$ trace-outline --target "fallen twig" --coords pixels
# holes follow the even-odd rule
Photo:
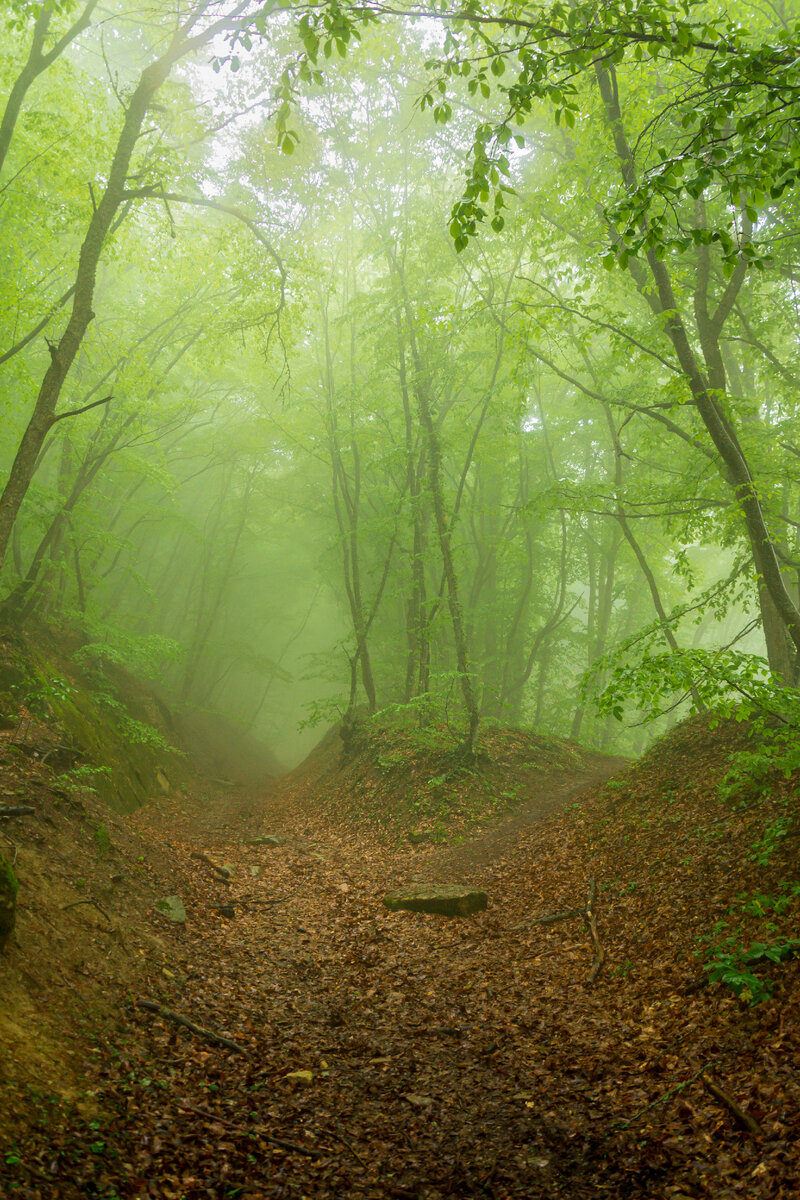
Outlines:
[[[112,920],[109,915],[95,899],[80,899],[61,906],[61,910],[64,911],[82,905],[92,906],[98,910],[111,925]]]
[[[288,900],[291,896],[286,896],[268,900],[250,899],[246,897],[238,899],[238,903],[245,907],[253,906],[272,907],[281,904]]]
[[[600,942],[594,910],[594,905],[597,889],[595,880],[591,877],[589,887],[589,894],[585,911],[585,915],[588,925],[595,953],[594,961],[588,979],[590,985],[594,983],[601,972],[605,959],[605,951]]]
[[[214,872],[218,880],[229,885],[231,882],[231,873],[227,868],[221,867],[202,852],[193,852],[191,855],[192,858],[202,862]]]
[[[635,1114],[628,1120],[614,1123],[613,1128],[622,1130],[628,1128],[654,1108],[666,1102],[684,1090],[715,1065],[714,1063],[707,1063],[691,1077],[663,1093],[653,1101]]]
[[[25,805],[19,805],[15,806],[0,806],[0,818],[10,818],[34,814],[36,810],[33,806]]]
[[[762,1129],[756,1120],[742,1109],[735,1100],[716,1083],[703,1074],[702,1081],[707,1091],[730,1111],[742,1127],[756,1137],[762,1136]]]
[[[515,931],[532,924],[548,925],[576,917],[585,915],[585,909],[573,909],[560,912],[548,914],[537,917],[530,917],[510,927],[510,931]]]
[[[136,1007],[154,1013],[183,1027],[205,1039],[223,1046],[231,1050],[245,1055],[249,1053],[245,1048],[220,1034],[199,1025],[171,1010],[155,1002],[147,1000],[136,1000]]]
[[[368,1170],[368,1165],[366,1162],[345,1137],[327,1126],[323,1131],[326,1135],[334,1138],[344,1145],[358,1162],[362,1166]]]
[[[177,1107],[181,1110],[194,1113],[244,1135],[254,1134],[261,1138],[268,1143],[278,1147],[296,1152],[311,1158],[321,1158],[320,1152],[283,1139],[276,1138],[266,1133],[261,1126],[248,1128],[237,1124],[208,1110],[203,1109],[184,1103],[178,1102]]]

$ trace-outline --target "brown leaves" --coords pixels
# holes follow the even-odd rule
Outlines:
[[[54,1178],[46,1164],[55,1156],[59,1180],[71,1171],[63,1196],[184,1197],[188,1200],[231,1195],[248,1200],[492,1196],[496,1200],[587,1199],[603,1193],[634,1198],[736,1196],[789,1200],[798,1170],[798,963],[782,966],[774,1004],[749,1011],[714,987],[687,998],[682,987],[697,971],[696,940],[751,882],[747,860],[749,821],[735,814],[721,839],[706,837],[720,813],[712,791],[717,765],[707,740],[698,739],[698,766],[686,767],[695,736],[683,732],[675,750],[641,764],[628,775],[623,805],[597,796],[583,807],[543,824],[531,790],[526,821],[508,822],[466,847],[411,846],[318,813],[319,783],[265,804],[265,823],[294,836],[269,850],[236,840],[253,836],[253,797],[204,807],[202,844],[233,868],[226,884],[197,869],[190,819],[168,800],[134,819],[154,850],[168,839],[171,879],[187,902],[186,930],[159,929],[163,951],[146,955],[149,990],[158,1002],[248,1049],[245,1057],[198,1040],[191,1032],[126,1009],[127,1028],[106,1039],[90,1070],[102,1121],[98,1130],[76,1110],[43,1120],[19,1146],[22,1156]],[[382,913],[379,897],[396,880],[435,880],[443,873],[488,887],[491,910],[453,925],[430,916]],[[583,985],[593,957],[590,933],[579,915],[560,923],[531,925],[530,916],[583,908],[591,875],[599,881],[594,911],[607,962],[593,990]],[[713,1080],[764,1132],[757,1144],[702,1082],[709,1062],[716,1064]],[[511,772],[530,742],[503,742],[503,770]],[[222,893],[236,908],[237,920],[222,923],[211,909]],[[664,804],[665,779],[691,776],[691,786]],[[24,1200],[36,1181],[19,1170],[11,1181]],[[406,784],[401,771],[390,782],[399,797]],[[561,799],[577,784],[563,777]]]

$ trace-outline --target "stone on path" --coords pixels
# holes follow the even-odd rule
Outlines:
[[[155,906],[156,910],[173,922],[183,924],[186,920],[186,910],[180,897],[173,895],[156,901]]]
[[[487,909],[487,894],[483,889],[462,885],[448,884],[450,885],[419,885],[394,892],[384,896],[384,905],[392,911],[404,910],[450,916],[465,916]]]
[[[285,835],[278,834],[274,835],[268,835],[258,836],[248,839],[247,844],[254,846],[278,847],[286,844],[289,839]]]
[[[294,1085],[309,1086],[313,1084],[314,1080],[314,1075],[312,1071],[308,1070],[295,1070],[283,1076],[283,1080]]]

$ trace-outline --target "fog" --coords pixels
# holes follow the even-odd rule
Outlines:
[[[612,96],[602,72],[575,81],[559,59],[550,83],[509,90],[523,57],[512,28],[488,48],[428,17],[367,20],[355,9],[332,26],[325,11],[226,4],[126,5],[51,10],[37,59],[31,14],[0,67],[5,95],[22,79],[0,136],[4,289],[0,303],[0,544],[5,628],[46,625],[151,683],[175,709],[218,713],[293,767],[330,725],[364,712],[461,727],[472,750],[486,722],[528,727],[630,755],[703,700],[703,682],[744,655],[766,660],[778,680],[794,682],[798,643],[796,209],[792,193],[738,182],[736,163],[685,145],[692,104],[671,108],[665,94],[688,95],[683,60],[619,61]],[[755,98],[742,94],[742,140]]]

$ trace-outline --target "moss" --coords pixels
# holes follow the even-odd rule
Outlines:
[[[4,947],[15,926],[16,912],[16,900],[19,886],[17,878],[10,863],[0,856],[0,951]]]
[[[7,860],[0,856],[0,891],[8,895],[15,901],[18,893],[19,886],[18,881],[12,866]]]
[[[113,844],[110,836],[104,824],[100,824],[95,830],[93,836],[99,857],[107,857],[113,852]]]

